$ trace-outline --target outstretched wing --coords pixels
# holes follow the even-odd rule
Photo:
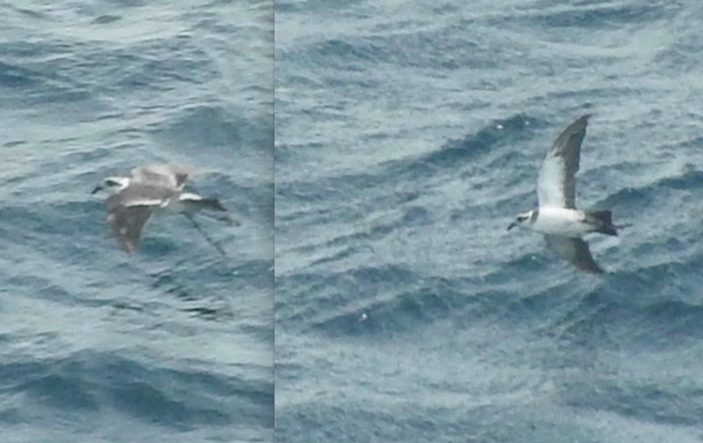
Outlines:
[[[109,197],[106,201],[108,213],[108,221],[112,224],[115,234],[122,245],[130,254],[137,250],[142,230],[154,209],[162,206],[175,192],[169,189],[146,186],[139,184],[132,184],[122,191]]]
[[[163,186],[178,190],[181,190],[184,186],[189,174],[189,170],[185,167],[168,164],[155,164],[135,168],[131,171],[132,181],[151,186]]]
[[[581,145],[585,136],[589,115],[584,115],[567,127],[556,140],[540,167],[537,189],[540,206],[551,206],[575,209],[575,174],[579,170],[580,152]]]
[[[148,206],[116,206],[109,211],[107,219],[112,224],[114,232],[120,243],[128,253],[132,254],[137,250],[142,230],[145,224],[152,212],[152,207]]]
[[[552,235],[544,235],[545,239],[549,248],[559,257],[570,262],[577,268],[590,273],[599,274],[604,272],[596,263],[593,259],[587,243],[580,238],[574,238]]]

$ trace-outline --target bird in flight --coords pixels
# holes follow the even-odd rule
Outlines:
[[[103,189],[111,191],[112,195],[106,199],[107,217],[119,242],[128,253],[133,254],[138,248],[142,230],[152,214],[184,214],[200,233],[225,257],[225,252],[199,225],[193,217],[195,213],[205,210],[221,213],[220,217],[212,216],[233,226],[239,226],[239,222],[228,215],[227,211],[217,199],[204,197],[195,193],[183,191],[189,172],[187,168],[169,164],[157,164],[138,167],[132,170],[130,177],[107,177],[93,190],[92,195]]]
[[[584,115],[568,126],[559,136],[543,161],[538,176],[537,189],[539,204],[538,208],[519,214],[508,227],[508,231],[516,226],[544,234],[547,246],[560,257],[570,262],[579,269],[590,273],[599,274],[604,272],[594,260],[587,244],[582,237],[589,233],[599,233],[616,237],[618,226],[613,224],[611,211],[583,211],[575,208],[575,175],[579,169],[580,151],[590,115]]]

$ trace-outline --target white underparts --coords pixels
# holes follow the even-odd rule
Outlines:
[[[580,237],[587,233],[595,230],[594,226],[585,222],[586,217],[583,212],[578,210],[559,207],[540,207],[537,219],[532,223],[526,223],[526,227],[535,231],[545,234],[549,234],[570,237]]]

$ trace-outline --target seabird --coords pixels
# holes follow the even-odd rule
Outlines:
[[[129,177],[107,177],[93,190],[92,195],[105,188],[113,193],[106,199],[107,213],[107,220],[112,224],[114,233],[125,250],[131,254],[137,250],[142,230],[152,213],[163,214],[184,214],[200,233],[224,256],[225,254],[221,247],[204,232],[193,218],[193,214],[204,209],[223,213],[227,211],[217,199],[204,197],[194,193],[183,191],[189,173],[189,169],[171,164],[156,164],[134,168]],[[224,213],[221,217],[213,217],[238,227],[239,222]]]
[[[611,218],[611,211],[582,211],[575,208],[575,175],[579,169],[580,150],[590,115],[584,115],[568,126],[558,137],[542,163],[539,173],[537,188],[539,207],[521,214],[508,226],[508,230],[518,226],[544,234],[547,246],[562,258],[570,262],[579,269],[592,273],[604,273],[592,258],[588,245],[582,238],[585,234],[594,232],[616,237],[618,227],[613,224]]]

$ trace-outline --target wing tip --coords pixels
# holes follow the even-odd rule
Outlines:
[[[593,115],[592,113],[588,113],[583,115],[575,120],[569,127],[574,129],[578,128],[578,130],[582,130],[586,128],[590,119]]]
[[[590,274],[597,275],[602,275],[607,274],[600,266],[596,265],[592,266],[594,267],[577,267],[582,270]]]
[[[139,240],[132,239],[127,237],[129,233],[125,232],[119,232],[116,228],[115,233],[117,238],[119,242],[122,247],[129,255],[133,255],[137,252],[139,244]]]

